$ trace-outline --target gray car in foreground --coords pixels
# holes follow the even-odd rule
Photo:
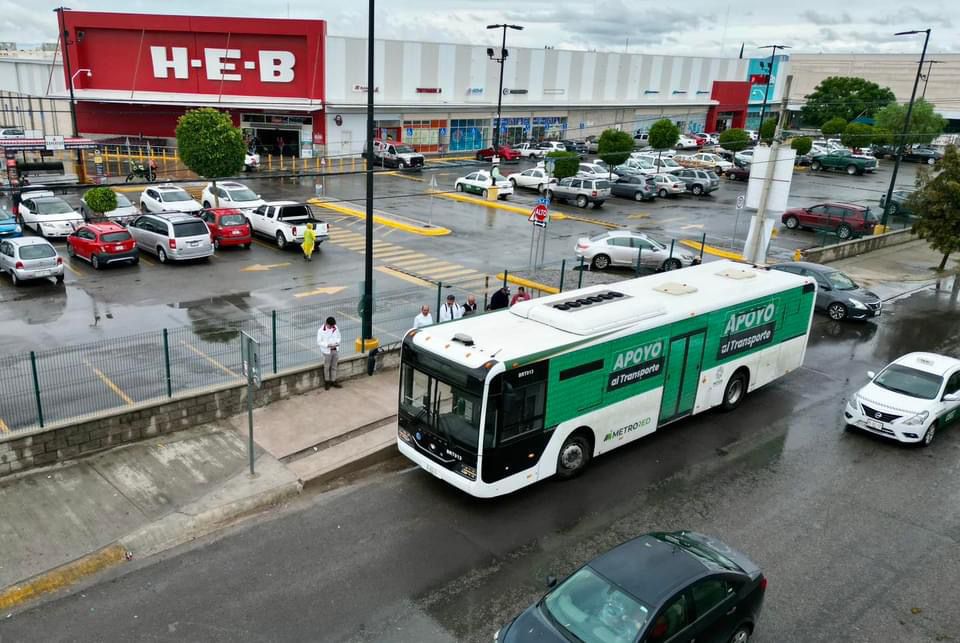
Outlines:
[[[813,278],[817,281],[818,290],[815,305],[815,309],[826,313],[831,319],[838,321],[846,319],[865,320],[880,316],[882,307],[882,302],[878,295],[861,287],[843,272],[825,265],[808,262],[786,262],[771,266],[771,269],[779,270]]]
[[[55,248],[46,240],[36,237],[20,237],[0,241],[0,271],[9,274],[12,282],[15,286],[26,280],[54,278],[58,284],[64,281],[64,268],[62,259],[58,254]]]

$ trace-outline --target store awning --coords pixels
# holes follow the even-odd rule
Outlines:
[[[0,139],[0,150],[16,152],[27,151],[40,151],[49,149],[47,140],[43,138],[18,138],[14,139]],[[75,150],[94,149],[98,147],[97,143],[91,139],[67,137],[63,139],[63,148],[69,150]]]
[[[91,90],[79,89],[75,91],[76,101],[146,105],[197,107],[207,106],[224,109],[248,109],[311,112],[323,109],[322,101],[303,98],[244,96],[136,91],[106,90]],[[65,98],[69,96],[50,96]]]

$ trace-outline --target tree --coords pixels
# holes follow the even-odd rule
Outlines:
[[[944,254],[937,270],[943,271],[951,254],[960,251],[960,154],[955,146],[948,146],[943,157],[937,165],[938,172],[934,175],[926,171],[920,172],[917,177],[917,190],[907,199],[906,206],[919,217],[912,227],[912,231],[922,238],[927,240],[931,247]]]
[[[579,157],[576,152],[558,151],[554,151],[548,153],[545,157],[554,159],[554,167],[552,173],[553,178],[561,179],[576,175],[579,169]]]
[[[658,150],[658,168],[659,166],[659,160],[663,149],[673,148],[679,140],[680,130],[670,119],[665,118],[656,121],[650,128],[648,134],[648,142],[651,147]]]
[[[607,129],[602,132],[598,142],[598,154],[603,161],[611,168],[625,162],[628,158],[634,147],[634,139],[629,133],[614,129]]]
[[[773,117],[765,120],[761,125],[759,131],[759,136],[760,140],[766,143],[772,142],[776,132],[776,128],[779,118]]]
[[[751,137],[745,130],[737,128],[732,128],[723,131],[719,137],[719,144],[724,149],[735,153],[743,150],[747,148],[751,142]]]
[[[912,110],[908,135],[902,141],[906,145],[929,143],[935,138],[944,132],[947,123],[945,119],[935,112],[932,105],[922,98],[916,100]],[[895,143],[900,143],[902,136],[907,107],[906,105],[892,104],[878,111],[875,116],[876,126],[891,132]]]
[[[845,119],[838,117],[834,117],[823,123],[820,128],[822,134],[826,137],[833,137],[838,135],[847,127],[847,122]]]
[[[246,149],[243,139],[242,131],[234,126],[229,114],[210,108],[194,109],[179,117],[176,129],[176,135],[179,157],[188,168],[200,176],[211,180],[215,189],[217,178],[236,175],[243,169]],[[219,208],[219,200],[214,189],[215,206]]]
[[[878,126],[873,126],[873,143],[877,145],[891,145],[894,139],[892,132],[885,128]]]
[[[87,191],[84,195],[84,200],[86,208],[100,216],[107,212],[117,209],[117,197],[115,192],[107,187],[96,187]]]
[[[835,117],[848,122],[862,116],[874,116],[878,110],[895,101],[895,95],[890,89],[858,77],[839,77],[835,76],[826,78],[816,87],[812,93],[805,96],[805,104],[801,110],[801,120],[805,125],[818,127]]]
[[[801,136],[791,140],[790,147],[796,151],[798,156],[802,156],[808,154],[812,148],[813,140],[811,137],[805,136]]]
[[[860,148],[867,147],[873,143],[875,139],[875,134],[874,127],[861,123],[853,122],[846,126],[841,134],[841,142],[845,147],[854,148]]]

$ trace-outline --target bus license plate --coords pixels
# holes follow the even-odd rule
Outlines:
[[[438,469],[432,465],[424,463],[422,466],[426,471],[438,478],[442,477]]]

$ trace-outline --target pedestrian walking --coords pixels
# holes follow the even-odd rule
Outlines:
[[[503,286],[491,296],[490,302],[488,308],[490,311],[507,308],[510,301],[509,297],[510,293],[509,287]]]
[[[512,306],[519,302],[531,300],[531,297],[524,287],[520,286],[517,293],[513,297],[510,302],[510,306]]]
[[[420,329],[433,324],[434,321],[430,313],[430,307],[425,305],[421,307],[421,312],[414,318],[414,329]]]
[[[469,295],[466,302],[462,307],[463,311],[462,316],[464,317],[472,315],[476,313],[478,307],[477,306],[476,297],[473,295]]]
[[[439,312],[439,322],[445,322],[460,319],[463,315],[463,311],[460,305],[456,301],[455,295],[449,294],[446,299],[446,303],[441,308]]]
[[[304,237],[301,245],[304,255],[304,259],[307,261],[312,261],[312,255],[315,249],[316,235],[313,223],[308,223],[304,232]]]
[[[334,317],[327,317],[325,322],[317,332],[317,343],[323,358],[324,389],[329,390],[331,386],[335,388],[341,388],[340,384],[336,381],[338,361],[338,351],[341,340],[341,336]]]

